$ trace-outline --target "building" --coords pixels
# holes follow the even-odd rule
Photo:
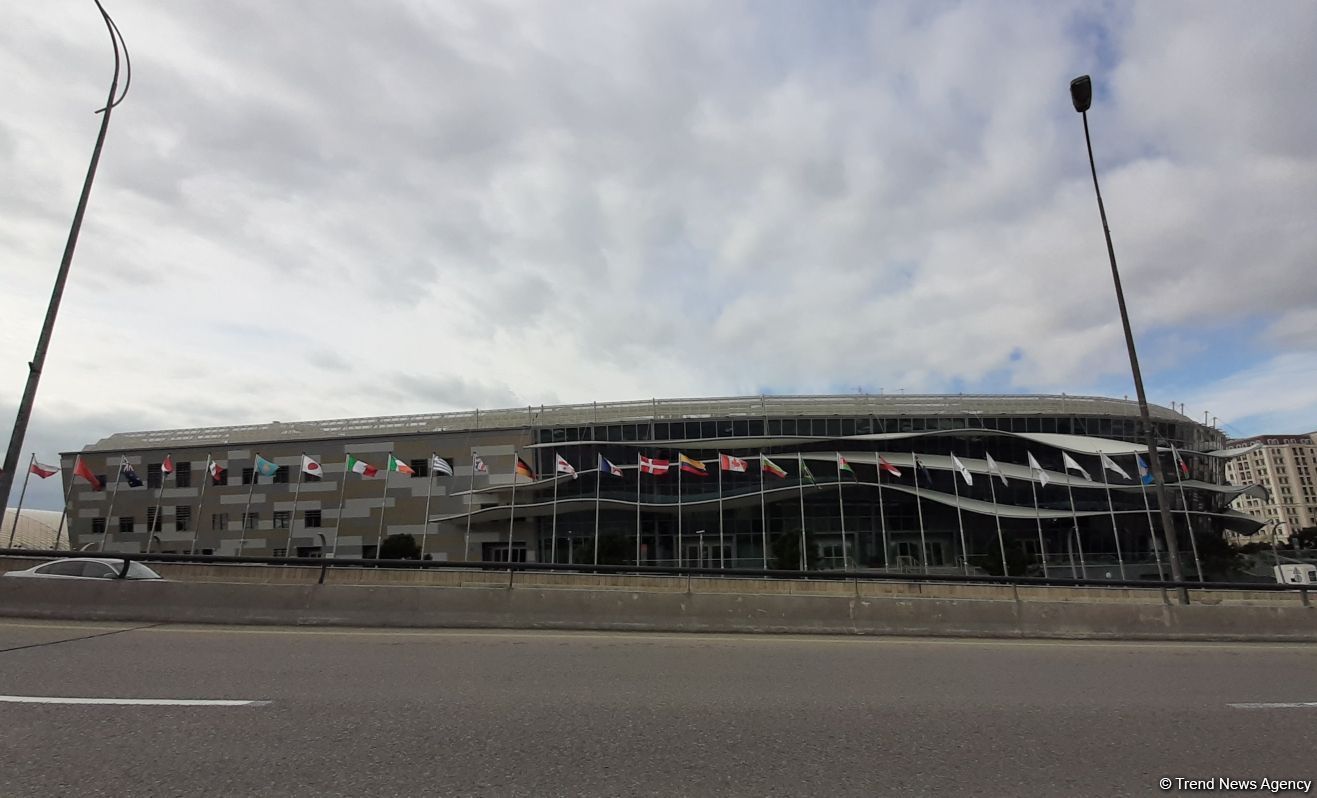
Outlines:
[[[1137,404],[1102,397],[851,395],[674,399],[116,434],[62,457],[64,479],[73,479],[69,512],[75,547],[116,550],[373,558],[388,534],[412,534],[434,559],[765,567],[796,567],[804,549],[809,567],[1076,574],[1157,577],[1165,557],[1153,495],[1138,478]],[[1259,524],[1227,506],[1247,489],[1225,485],[1222,434],[1169,409],[1153,407],[1156,434],[1180,452],[1186,469],[1171,494],[1190,576],[1200,538],[1254,532]],[[73,473],[77,456],[108,484],[99,492]],[[345,471],[348,455],[379,470],[373,477]],[[303,455],[322,465],[323,477],[301,475]],[[665,461],[666,473],[641,473],[642,458]],[[123,462],[140,477],[141,488],[117,479]],[[255,472],[257,455],[278,467],[269,478]],[[452,476],[433,472],[433,453],[452,466]],[[394,458],[415,476],[384,468]],[[206,472],[211,461],[224,470],[216,482]],[[560,456],[576,474],[554,471]],[[160,479],[167,455],[176,472]],[[1167,449],[1165,472],[1179,476]],[[676,465],[681,455],[704,465]],[[1065,470],[1064,457],[1085,471]]]
[[[0,539],[10,548],[42,549],[47,550],[68,548],[66,541],[61,512],[35,509],[10,507],[5,509],[0,527]]]
[[[1238,486],[1261,486],[1266,492],[1259,491],[1238,497],[1233,504],[1235,508],[1261,523],[1272,524],[1282,540],[1300,529],[1317,527],[1317,488],[1314,484],[1314,472],[1317,468],[1317,432],[1301,435],[1265,435],[1230,441],[1228,445],[1235,456],[1226,461],[1225,476],[1230,484]]]

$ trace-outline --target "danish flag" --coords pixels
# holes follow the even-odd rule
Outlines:
[[[663,459],[658,459],[640,456],[640,471],[647,474],[660,475],[666,474],[670,467],[670,461]]]

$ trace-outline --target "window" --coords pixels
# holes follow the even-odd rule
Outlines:
[[[274,548],[272,551],[272,556],[277,558],[286,556],[287,548]]]
[[[157,533],[161,531],[161,519],[156,507],[152,506],[147,508],[147,529],[148,533]]]
[[[482,560],[486,562],[509,562],[507,543],[486,542],[482,546]],[[513,542],[512,562],[527,562],[527,553],[526,544]],[[363,555],[364,558],[369,558],[374,555]]]
[[[175,519],[176,517],[175,527],[176,531],[187,531],[190,529],[191,515],[191,508],[186,506],[175,506]]]
[[[191,462],[178,462],[175,467],[175,476],[176,486],[183,488],[191,487]]]
[[[243,515],[243,528],[246,530],[252,530],[256,529],[259,523],[259,512],[250,512]]]
[[[242,470],[241,485],[251,485],[255,477],[255,473],[253,468],[243,468]]]
[[[162,481],[162,467],[160,463],[151,463],[147,465],[147,487],[155,489],[161,487]]]
[[[410,460],[409,464],[415,473],[415,476],[423,478],[429,476],[429,460],[424,458]]]
[[[123,516],[119,518],[119,532],[122,534],[132,534],[134,530],[135,520],[133,516]]]
[[[92,534],[104,534],[106,530],[106,517],[96,517],[92,519]]]
[[[65,561],[53,563],[43,566],[36,571],[44,575],[71,576],[83,576],[83,562],[79,561]]]
[[[98,481],[104,486],[108,486],[107,478],[106,474],[102,473],[97,475]]]
[[[272,518],[273,529],[288,529],[291,515],[290,511],[274,511]],[[276,554],[275,556],[281,556]]]
[[[321,510],[307,510],[304,515],[304,526],[308,528],[317,528],[321,527]]]
[[[213,513],[212,517],[211,530],[228,530],[228,513]]]

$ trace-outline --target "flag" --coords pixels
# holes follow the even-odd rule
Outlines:
[[[526,477],[533,481],[536,479],[533,469],[523,460],[519,456],[515,456],[515,468],[514,466],[515,475]]]
[[[1130,478],[1127,472],[1117,464],[1113,460],[1103,453],[1099,453],[1102,467],[1117,474],[1126,479]]]
[[[988,469],[990,475],[994,474],[999,477],[1003,485],[1007,485],[1008,481],[991,455],[985,452],[985,456]]]
[[[607,473],[613,476],[621,477],[624,476],[622,470],[601,455],[599,455],[598,470],[600,474]]]
[[[472,452],[472,463],[473,473],[488,474],[488,468],[484,461],[476,453]]]
[[[103,484],[91,471],[79,454],[76,459],[73,472],[75,477],[83,477],[92,487],[93,491],[99,491],[103,490]]]
[[[914,464],[919,474],[928,485],[932,483],[931,474],[924,463],[914,456]]]
[[[378,473],[377,468],[365,462],[360,460],[349,454],[346,461],[346,470],[352,472],[359,474],[364,477],[371,477]]]
[[[578,478],[576,470],[568,461],[559,454],[555,453],[555,474],[560,473],[567,473],[574,479]]]
[[[707,471],[703,461],[696,460],[687,456],[680,452],[678,461],[682,471],[700,476],[707,476]]]
[[[1062,452],[1063,458],[1063,464],[1064,468],[1067,472],[1073,469],[1079,471],[1088,481],[1092,479],[1089,473],[1067,453]]]
[[[959,472],[964,479],[967,485],[972,485],[973,483],[971,474],[967,467],[962,463],[953,452],[951,455],[952,464]]]
[[[172,455],[167,455],[161,465],[162,482],[169,474],[171,474],[176,470],[172,459]]]
[[[893,476],[898,477],[902,476],[902,472],[880,455],[878,456],[878,464],[880,471],[885,471]]]
[[[1150,472],[1147,464],[1140,455],[1136,454],[1136,464],[1141,483],[1144,485],[1149,485],[1153,484],[1154,480]]]
[[[1039,464],[1031,453],[1028,453],[1028,463],[1030,470],[1030,475],[1032,479],[1037,474],[1037,480],[1042,486],[1046,486],[1049,481],[1046,473]]]
[[[255,473],[260,476],[273,477],[278,471],[279,466],[273,462],[264,458],[258,453],[255,457]]]
[[[799,462],[801,470],[801,480],[814,484],[815,480],[811,471],[801,458]]]
[[[739,458],[728,455],[720,455],[720,468],[723,470],[737,472],[746,472],[748,469],[748,462],[744,459]]]
[[[43,479],[45,479],[59,472],[59,468],[55,466],[48,466],[34,460],[30,466],[30,473],[34,474]]]
[[[432,455],[431,465],[433,473],[448,476],[453,476],[454,472],[452,466],[445,460],[437,455]]]
[[[654,475],[661,475],[666,474],[670,467],[670,461],[663,459],[650,458],[643,455],[639,457],[641,472]]]
[[[768,458],[761,455],[761,466],[762,470],[780,478],[786,478],[788,475],[786,471]]]
[[[1188,477],[1190,473],[1188,466],[1178,453],[1178,450],[1173,446],[1171,446],[1174,460],[1180,472],[1183,477]]]
[[[300,457],[302,458],[301,469],[303,473],[319,478],[323,476],[323,471],[320,463],[309,457],[304,454]]]
[[[415,470],[401,460],[399,460],[390,452],[388,461],[387,470],[404,474],[410,476],[415,476]]]
[[[838,478],[840,479],[842,472],[847,472],[854,479],[858,479],[850,465],[840,453],[836,453],[838,473]]]
[[[130,464],[126,461],[126,457],[121,457],[121,476],[128,481],[130,487],[139,487],[143,485],[142,481]]]
[[[221,485],[225,484],[225,468],[219,466],[218,462],[211,460],[209,470],[213,485]]]

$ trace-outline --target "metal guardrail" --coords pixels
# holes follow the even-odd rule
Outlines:
[[[898,573],[875,571],[812,571],[736,568],[611,565],[497,562],[304,557],[277,557],[104,552],[93,558],[125,561],[119,576],[126,577],[129,562],[299,566],[320,568],[319,583],[323,584],[329,568],[376,568],[402,570],[430,569],[471,570],[502,572],[578,573],[650,576],[761,578],[796,580],[885,582],[1107,588],[1181,589],[1244,592],[1298,592],[1304,606],[1311,606],[1310,593],[1317,586],[1271,582],[1178,582],[1151,580],[1119,580],[1051,577]],[[0,555],[48,559],[67,558],[78,554],[67,551],[0,548]]]

